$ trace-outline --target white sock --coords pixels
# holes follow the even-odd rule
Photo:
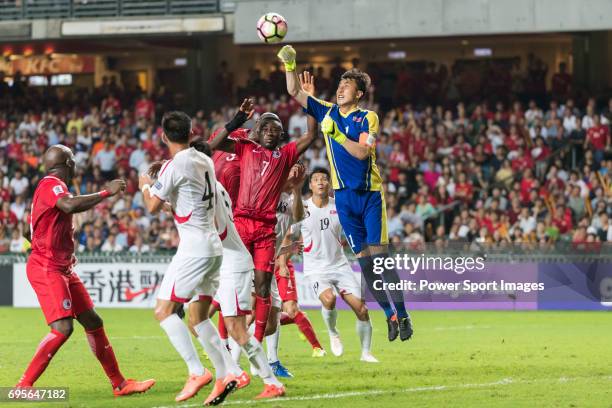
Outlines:
[[[274,375],[268,363],[262,346],[252,335],[248,342],[243,346],[243,350],[248,357],[249,360],[258,371],[258,375],[262,378],[265,384],[272,384],[279,387],[283,385],[281,384]]]
[[[228,340],[230,349],[230,353],[232,358],[235,363],[239,365],[240,357],[242,352],[242,348],[240,346],[234,339],[230,337]]]
[[[338,332],[336,328],[337,315],[337,311],[335,308],[331,310],[326,309],[322,306],[321,311],[324,322],[331,336],[338,336]]]
[[[278,355],[278,351],[280,334],[280,324],[274,333],[270,335],[265,337],[267,349],[267,357],[269,363],[273,363],[279,361]]]
[[[201,362],[191,339],[191,335],[187,327],[179,317],[175,314],[171,314],[159,324],[167,335],[170,341],[174,347],[181,356],[187,365],[190,375],[196,375],[200,376],[204,374],[204,368]]]
[[[359,336],[361,345],[362,353],[370,352],[371,348],[372,336],[372,325],[370,320],[365,321],[357,320],[356,323],[356,330]]]
[[[198,336],[198,340],[209,357],[215,369],[217,379],[222,379],[226,377],[229,372],[231,372],[230,368],[226,366],[226,359],[223,354],[224,353],[229,354],[227,360],[231,360],[229,353],[224,347],[215,326],[207,319],[194,326],[194,329]]]

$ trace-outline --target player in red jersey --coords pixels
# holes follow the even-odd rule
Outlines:
[[[218,181],[221,183],[228,193],[232,204],[232,213],[235,209],[235,206],[237,202],[240,183],[240,161],[235,153],[228,153],[221,150],[216,150],[212,156],[215,168],[215,173]],[[211,305],[209,318],[212,318],[217,311],[219,311],[218,327],[219,335],[227,346],[228,340],[228,334],[220,307],[219,303],[214,299]],[[237,140],[241,139],[246,140],[254,136],[256,132],[246,128],[238,128],[229,135],[230,139]],[[267,117],[278,117],[271,113],[264,113],[255,124],[255,129],[261,122],[261,120]],[[224,128],[220,128],[213,133],[209,139],[210,143]]]
[[[281,122],[275,117],[267,116],[262,117],[253,132],[253,139],[260,143],[247,140],[228,140],[228,135],[241,126],[248,113],[242,111],[242,119],[238,113],[235,119],[229,122],[221,132],[209,143],[212,149],[236,154],[240,161],[240,187],[234,213],[235,223],[242,240],[253,257],[255,268],[255,288],[256,296],[255,319],[255,338],[261,342],[265,334],[266,325],[270,311],[270,287],[274,272],[276,209],[281,191],[286,182],[291,168],[296,162],[300,154],[304,152],[314,140],[317,132],[309,132],[298,139],[281,147],[279,145],[283,130]]]
[[[38,298],[41,307],[51,331],[41,342],[17,387],[31,387],[47,367],[53,356],[66,341],[73,331],[73,321],[75,317],[84,328],[91,349],[100,362],[112,385],[114,395],[118,396],[144,392],[154,385],[154,379],[141,382],[125,378],[120,371],[113,350],[105,333],[102,318],[95,312],[93,303],[81,280],[73,269],[75,263],[72,214],[89,210],[108,197],[116,195],[125,190],[126,184],[122,179],[109,182],[106,189],[94,194],[74,196],[69,193],[67,185],[74,176],[75,160],[73,153],[68,147],[61,145],[54,145],[47,150],[44,156],[44,164],[47,174],[39,183],[35,191],[33,199],[30,228],[32,245],[32,251],[27,263],[27,277]]]

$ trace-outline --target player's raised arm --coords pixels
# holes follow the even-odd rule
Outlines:
[[[302,107],[306,108],[308,101],[308,93],[305,92],[300,84],[300,80],[296,71],[296,50],[290,45],[284,45],[278,53],[277,55],[284,64],[286,73],[287,92],[298,101]]]
[[[297,162],[292,169],[292,173],[295,172],[295,174],[289,176],[291,177],[295,177],[295,181],[292,188],[293,199],[292,214],[293,221],[297,222],[301,221],[304,217],[304,207],[302,199],[302,186],[303,188],[306,172],[303,163]]]
[[[313,143],[317,136],[319,132],[319,127],[316,119],[313,116],[309,115],[307,117],[307,132],[298,139],[296,141],[296,148],[299,155],[303,153]]]
[[[64,196],[58,199],[56,203],[56,207],[65,213],[72,214],[86,211],[94,207],[106,198],[113,196],[125,190],[126,186],[126,182],[120,179],[116,179],[108,183],[105,189],[97,193],[85,195],[73,196]]]
[[[220,150],[231,153],[234,153],[234,142],[228,138],[229,134],[242,126],[245,122],[251,118],[254,112],[254,101],[251,99],[245,99],[236,113],[230,122],[226,123],[223,129],[217,134],[215,138],[209,141],[210,150]]]

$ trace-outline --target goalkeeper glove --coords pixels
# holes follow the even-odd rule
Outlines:
[[[328,116],[326,116],[321,123],[321,130],[323,134],[327,135],[340,144],[343,145],[347,139],[346,135],[340,132],[335,132],[335,125],[333,120]]]
[[[280,50],[277,55],[282,62],[284,63],[285,69],[288,72],[295,71],[296,67],[296,52],[294,48],[290,45],[284,45]]]

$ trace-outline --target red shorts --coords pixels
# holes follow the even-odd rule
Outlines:
[[[295,276],[295,272],[294,267],[290,259],[289,261],[288,259],[287,264],[290,274],[289,278],[280,276],[279,272],[279,268],[275,268],[275,275],[278,289],[280,297],[283,302],[288,301],[293,301],[297,302],[297,296]]]
[[[240,236],[243,242],[252,256],[254,264],[256,270],[273,273],[274,267],[276,237],[275,232],[275,226],[267,222],[260,221],[238,216],[235,219],[235,225]]]
[[[48,324],[60,319],[71,317],[75,318],[85,311],[93,309],[94,305],[88,292],[77,274],[73,272],[69,273],[52,265],[49,265],[47,260],[36,257],[31,255],[28,260],[26,268],[27,277],[32,287],[35,292],[44,315]]]

